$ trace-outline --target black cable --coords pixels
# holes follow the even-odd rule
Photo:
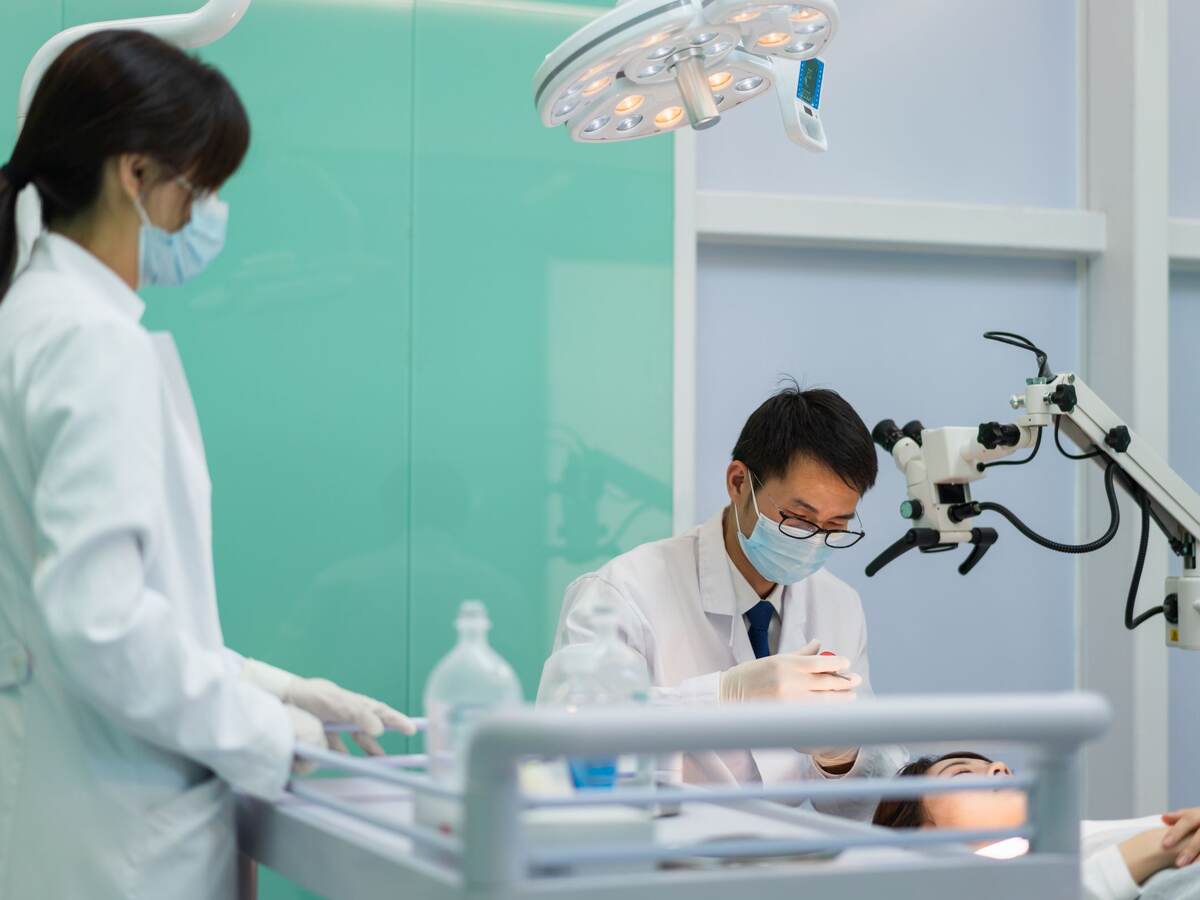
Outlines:
[[[1156,525],[1168,541],[1173,552],[1180,556],[1184,555],[1185,547],[1151,504],[1149,508],[1149,514]],[[1061,417],[1056,417],[1054,426],[1055,434],[1055,443],[1062,455],[1073,460],[1084,460],[1104,456],[1104,451],[1098,448],[1087,453],[1077,455],[1069,453],[1062,445],[1059,436]],[[1130,494],[1136,497],[1140,488],[1123,472],[1119,472],[1120,476]]]
[[[1002,505],[994,502],[981,502],[977,504],[979,511],[995,511],[1008,520],[1021,534],[1043,547],[1058,552],[1072,554],[1081,554],[1095,551],[1109,543],[1117,533],[1120,519],[1119,506],[1114,481],[1117,469],[1117,463],[1110,460],[1105,471],[1104,485],[1110,509],[1111,521],[1108,530],[1099,538],[1085,544],[1077,545],[1064,544],[1044,537],[1035,532],[1024,523],[1011,511]]]
[[[1149,619],[1164,612],[1164,607],[1160,605],[1146,610],[1135,618],[1133,613],[1138,589],[1148,549],[1150,518],[1150,503],[1148,494],[1139,488],[1136,495],[1141,512],[1141,529],[1138,553],[1126,603],[1124,623],[1127,630],[1133,630]]]
[[[1054,377],[1048,366],[1048,357],[1046,352],[1034,345],[1032,341],[1025,337],[1016,333],[1001,331],[988,331],[983,334],[984,338],[1033,352],[1037,358],[1038,368],[1038,377],[1049,378]]]
[[[1076,460],[1085,460],[1102,455],[1103,451],[1098,448],[1089,452],[1082,454],[1073,454],[1067,451],[1062,445],[1060,436],[1061,416],[1056,416],[1054,424],[1055,443],[1061,454],[1069,459]]]
[[[999,466],[1014,466],[1027,464],[1033,460],[1037,455],[1040,449],[1042,438],[1043,429],[1039,427],[1037,430],[1037,436],[1031,454],[1023,459],[1015,460],[1002,460],[986,463],[977,463],[977,470],[982,472],[989,468]]]

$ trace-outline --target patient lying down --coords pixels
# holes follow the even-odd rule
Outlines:
[[[1082,865],[1085,893],[1089,900],[1131,900],[1140,896],[1144,882],[1160,870],[1191,866],[1200,854],[1200,806],[1135,820],[1082,822]],[[874,824],[897,828],[1003,829],[1016,827],[1026,822],[1026,797],[1023,791],[998,789],[993,791],[965,791],[930,795],[914,800],[885,800],[880,803],[873,818]],[[971,752],[961,751],[938,757],[923,757],[903,767],[898,775],[954,778],[960,775],[1005,777],[1013,774],[1005,764]],[[1195,872],[1200,879],[1200,866]]]

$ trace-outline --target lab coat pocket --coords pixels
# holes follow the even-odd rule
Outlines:
[[[233,794],[225,782],[214,775],[147,812],[143,840],[135,851],[136,887],[132,896],[141,900],[157,900],[168,897],[184,900],[232,900],[236,895],[236,849],[235,810]]]

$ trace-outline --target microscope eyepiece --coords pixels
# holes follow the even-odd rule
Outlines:
[[[872,439],[887,452],[891,453],[896,444],[903,438],[904,434],[893,419],[885,419],[876,424],[872,432]]]
[[[918,445],[922,445],[922,434],[924,427],[920,421],[914,419],[905,424],[902,429],[903,435],[915,441]]]

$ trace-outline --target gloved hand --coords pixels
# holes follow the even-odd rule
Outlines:
[[[285,708],[292,726],[295,743],[323,749],[329,749],[328,737],[320,720],[313,715],[291,704],[285,704]],[[292,771],[298,774],[307,774],[315,770],[317,764],[296,758],[293,762]]]
[[[826,749],[812,750],[811,755],[814,762],[828,773],[837,775],[844,774],[850,769],[857,760],[858,748]]]
[[[344,689],[329,680],[304,678],[253,659],[246,659],[243,668],[243,677],[289,704],[312,715],[322,723],[351,723],[359,728],[351,735],[358,746],[370,755],[383,755],[384,751],[376,740],[386,729],[393,729],[408,735],[414,734],[416,729],[410,719],[379,701]],[[339,735],[329,732],[327,739],[329,748],[345,752],[347,748]]]
[[[854,689],[862,683],[861,675],[851,674],[841,678],[838,674],[848,668],[850,662],[842,656],[818,656],[820,642],[812,641],[801,650],[770,656],[740,664],[722,673],[720,680],[719,698],[721,702],[783,701],[788,702],[834,702],[855,699]]]

